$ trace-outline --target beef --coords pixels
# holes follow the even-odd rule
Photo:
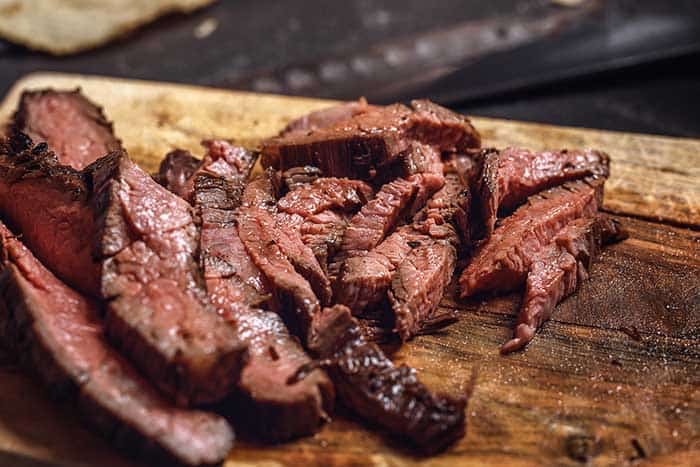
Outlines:
[[[340,250],[335,261],[340,264],[349,257],[361,255],[377,246],[385,237],[396,226],[400,219],[410,217],[419,209],[433,193],[442,187],[444,180],[441,175],[431,174],[420,174],[404,179],[397,179],[383,186],[372,201],[368,202],[351,220],[350,224],[346,230]]]
[[[309,284],[294,268],[276,244],[270,230],[274,223],[271,214],[265,209],[250,206],[242,208],[239,220],[239,233],[246,249],[272,286],[274,309],[284,316],[289,328],[302,338],[307,348],[324,361],[342,402],[351,409],[370,422],[386,428],[393,434],[408,439],[422,451],[436,451],[444,448],[464,433],[464,416],[465,400],[433,395],[417,378],[415,371],[405,366],[396,367],[375,344],[368,342],[362,334],[361,325],[344,306],[322,309]],[[303,378],[308,372],[301,368],[296,378]]]
[[[282,137],[304,135],[310,132],[333,126],[341,122],[346,121],[357,115],[376,109],[376,106],[370,106],[364,98],[361,98],[357,101],[340,104],[312,112],[290,122],[280,134]]]
[[[331,209],[350,212],[360,207],[373,197],[373,191],[371,187],[362,181],[336,178],[320,178],[313,182],[288,193],[278,201],[277,205],[279,210],[286,213],[300,215],[305,218],[318,213]]]
[[[40,145],[14,154],[15,148],[0,148],[0,213],[15,227],[31,250],[56,274],[70,285],[91,296],[109,300],[105,320],[106,330],[112,342],[164,391],[176,398],[182,404],[214,402],[226,396],[234,385],[245,350],[233,331],[209,307],[204,298],[196,258],[198,247],[197,229],[193,221],[193,212],[187,203],[158,185],[122,152],[115,152],[79,171],[57,164],[56,157]]]
[[[471,246],[471,213],[472,199],[470,185],[463,180],[461,176],[455,173],[446,173],[444,186],[433,195],[427,202],[424,208],[414,216],[413,223],[414,229],[427,235],[434,239],[446,239],[468,251]]]
[[[365,311],[370,311],[387,297],[387,292],[391,285],[394,272],[404,260],[415,245],[426,240],[425,235],[415,231],[412,226],[405,226],[399,228],[375,248],[365,254],[351,257],[345,260],[335,285],[335,294],[334,298],[336,302],[348,306],[354,314],[362,316]]]
[[[344,234],[349,222],[349,214],[329,209],[305,218],[299,227],[300,232],[303,243],[310,248],[319,263],[328,277],[328,265],[330,258],[334,257],[341,245]]]
[[[454,174],[458,176],[464,186],[472,187],[478,184],[481,174],[484,160],[486,155],[494,150],[493,149],[476,149],[468,150],[462,153],[450,153],[443,156],[443,162],[444,172]]]
[[[173,193],[183,198],[187,196],[187,185],[188,181],[199,167],[203,161],[193,156],[189,151],[179,149],[175,149],[167,154],[160,164],[158,173],[154,175],[154,179],[160,184]]]
[[[319,369],[313,371],[302,380],[289,383],[299,367],[310,364],[310,360],[298,342],[289,333],[278,315],[256,308],[267,302],[269,293],[267,281],[250,258],[240,239],[236,225],[236,210],[241,204],[241,178],[226,179],[209,175],[199,175],[195,185],[195,205],[201,216],[201,257],[208,295],[219,313],[234,326],[238,335],[248,348],[247,358],[238,383],[235,408],[243,414],[245,425],[259,436],[272,441],[280,441],[316,432],[332,409],[334,396],[333,388],[325,372]]]
[[[526,200],[530,196],[544,189],[559,185],[567,181],[593,176],[607,178],[609,171],[609,158],[605,153],[589,150],[582,151],[574,150],[536,152],[523,149],[508,148],[502,151],[491,151],[485,155],[477,202],[480,207],[483,229],[483,236],[488,237],[493,232],[498,211],[510,211]]]
[[[482,291],[508,291],[518,287],[524,282],[531,262],[537,253],[546,246],[559,231],[571,221],[580,217],[590,217],[594,215],[602,201],[603,179],[570,182],[533,196],[510,216],[504,219],[500,226],[496,228],[492,236],[479,249],[460,277],[461,296],[466,297]]]
[[[15,134],[21,131],[37,143],[44,142],[55,152],[61,164],[71,166],[79,170],[112,151],[121,149],[121,143],[114,135],[112,125],[106,118],[102,109],[83,96],[79,89],[70,92],[47,89],[39,91],[26,91],[22,94],[11,132]]]
[[[284,186],[287,191],[293,191],[308,184],[312,183],[322,176],[320,169],[312,166],[304,166],[302,167],[294,167],[287,170],[282,173],[281,176]]]
[[[376,108],[330,126],[300,134],[293,134],[268,140],[262,148],[262,162],[265,167],[273,167],[284,171],[292,167],[315,166],[327,177],[347,177],[355,179],[367,179],[380,168],[395,161],[410,151],[415,142],[433,146],[440,151],[460,150],[480,146],[480,138],[466,117],[461,116],[427,101],[414,101],[411,108],[399,104]]]
[[[552,241],[532,259],[527,278],[525,296],[519,315],[513,338],[501,347],[501,352],[505,354],[524,348],[533,338],[536,331],[552,314],[556,305],[575,291],[579,284],[587,279],[590,268],[602,245],[614,241],[626,238],[626,234],[616,221],[600,216],[592,218],[581,218],[573,221],[561,230]]]
[[[392,279],[391,288],[388,294],[395,320],[394,328],[404,342],[414,336],[423,328],[423,324],[431,318],[452,278],[457,260],[457,252],[455,247],[449,240],[436,240],[430,239],[422,243],[416,243],[397,269]]]
[[[56,398],[74,400],[82,416],[99,432],[119,447],[133,454],[165,455],[172,460],[192,465],[221,463],[233,445],[234,435],[228,423],[217,415],[199,411],[178,409],[166,400],[124,359],[107,342],[99,315],[99,305],[69,288],[44,267],[4,226],[0,224],[2,263],[0,267],[0,334],[3,342],[11,347],[26,368],[35,373]]]
[[[157,180],[169,190],[191,203],[193,202],[193,195],[195,180],[199,174],[210,174],[228,178],[237,177],[248,178],[256,162],[257,155],[242,147],[233,144],[225,140],[203,140],[202,144],[206,150],[205,156],[200,162],[186,151],[176,150],[168,154],[161,163]]]

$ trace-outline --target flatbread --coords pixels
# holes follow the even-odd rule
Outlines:
[[[215,0],[0,0],[0,36],[27,47],[57,55],[71,54],[100,46],[111,40],[123,35],[165,14],[179,12],[187,13],[213,2]]]

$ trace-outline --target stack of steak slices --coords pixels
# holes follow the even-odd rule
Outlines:
[[[152,178],[130,161],[100,109],[76,92],[44,91],[24,94],[7,140],[0,145],[0,216],[19,238],[2,225],[0,336],[15,348],[48,384],[76,400],[88,419],[119,440],[135,438],[180,461],[191,464],[220,462],[233,443],[233,431],[223,418],[186,407],[205,405],[221,409],[260,438],[275,442],[315,433],[332,414],[335,399],[366,420],[430,453],[444,449],[464,433],[466,399],[436,395],[418,380],[415,369],[393,363],[373,340],[398,337],[402,342],[455,320],[455,313],[440,311],[439,305],[460,259],[467,263],[459,281],[462,297],[525,287],[525,296],[513,339],[502,347],[504,353],[524,347],[558,304],[585,279],[602,244],[625,237],[619,225],[598,213],[608,169],[608,156],[598,151],[536,152],[511,148],[501,151],[480,148],[480,137],[466,118],[425,100],[378,108],[362,100],[317,111],[290,123],[279,135],[262,143],[262,163],[266,170],[249,179],[258,155],[224,140],[203,141],[206,152],[201,160],[184,150],[171,151]]]
[[[3,339],[17,350],[17,355],[60,395],[75,398],[85,417],[107,436],[130,452],[153,449],[186,464],[209,464],[221,461],[233,445],[233,431],[226,421],[214,415],[175,406],[214,402],[226,396],[236,379],[246,348],[203,299],[195,257],[197,236],[190,207],[154,183],[119,148],[107,155],[83,150],[95,147],[112,148],[117,139],[101,130],[108,129],[99,110],[80,95],[50,91],[24,95],[9,139],[0,145],[0,215],[14,230],[15,237],[3,226],[2,319]],[[61,153],[52,153],[45,142],[34,145],[22,130],[36,131],[44,141],[60,143]],[[60,119],[68,114],[77,131],[71,135]],[[53,101],[61,102],[61,112],[40,111],[54,108]],[[140,375],[127,359],[140,369]]]

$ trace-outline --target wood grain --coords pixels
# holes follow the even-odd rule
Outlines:
[[[226,466],[271,465],[405,466],[504,465],[700,465],[700,232],[630,217],[616,216],[630,231],[630,239],[605,250],[591,277],[576,294],[564,302],[525,352],[502,358],[497,347],[509,336],[519,302],[518,295],[457,301],[452,290],[444,299],[441,306],[460,310],[460,320],[441,334],[419,337],[394,353],[395,360],[415,366],[430,387],[452,394],[470,392],[467,436],[445,453],[431,458],[416,457],[407,447],[377,431],[364,428],[348,415],[340,414],[316,436],[277,446],[260,446],[244,441],[231,453]],[[197,151],[199,139],[213,136],[232,137],[250,145],[277,130],[289,119],[328,102],[92,78],[34,75],[21,84],[33,87],[74,87],[79,83],[89,95],[102,104],[134,158],[152,170],[161,156],[174,145]],[[638,217],[660,218],[678,224],[699,225],[698,176],[700,142],[474,119],[490,145],[522,144],[532,147],[564,147],[597,146],[609,151],[614,159],[606,204],[608,209]],[[49,403],[44,392],[0,354],[0,449],[52,461],[119,466],[131,464],[77,422],[69,406]],[[0,109],[0,119],[9,115],[19,91],[17,86]],[[647,202],[651,192],[661,200]],[[675,196],[663,199],[664,189]]]

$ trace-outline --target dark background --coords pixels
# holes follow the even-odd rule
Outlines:
[[[324,1],[320,0],[223,0],[190,16],[176,15],[167,17],[103,48],[60,59],[0,41],[0,93],[4,94],[18,77],[37,70],[63,71],[180,82],[219,87],[348,99],[365,94],[371,101],[384,102],[428,96],[469,114],[578,126],[692,137],[700,137],[700,2],[695,0],[596,0],[572,2],[541,0],[438,1],[410,0],[395,1],[379,0]],[[201,38],[207,25],[217,25],[212,33]]]

